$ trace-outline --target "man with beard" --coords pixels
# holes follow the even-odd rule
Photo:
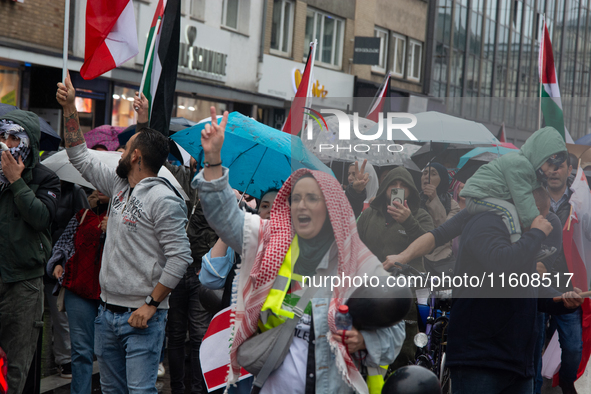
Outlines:
[[[156,175],[168,156],[168,140],[160,133],[151,129],[145,129],[130,139],[115,172],[88,153],[75,106],[75,90],[68,75],[65,84],[58,83],[57,100],[63,108],[65,117],[65,142],[70,161],[83,177],[113,200],[99,278],[101,287],[101,304],[95,323],[95,349],[101,373],[101,385],[103,393],[137,392],[157,394],[156,383],[161,346],[154,346],[163,342],[168,306],[168,295],[182,278],[191,260],[189,242],[185,232],[187,213],[185,202],[168,181]]]
[[[198,162],[191,156],[189,169],[183,165],[177,166],[165,162],[166,168],[170,170],[189,197],[187,203],[189,224],[186,230],[190,242],[192,261],[182,279],[171,293],[169,301],[169,310],[167,327],[169,371],[172,394],[185,393],[185,346],[186,334],[188,330],[191,347],[190,352],[191,364],[191,394],[207,392],[199,360],[199,351],[202,341],[213,315],[205,309],[200,301],[200,295],[202,288],[198,275],[201,269],[202,256],[208,252],[218,238],[215,232],[208,224],[199,201],[197,189],[193,189],[190,184],[198,169]],[[141,100],[137,92],[133,106],[138,114],[137,130],[140,131],[148,127],[149,118],[148,113],[148,101],[143,94]],[[164,373],[164,368],[161,364],[159,372]]]

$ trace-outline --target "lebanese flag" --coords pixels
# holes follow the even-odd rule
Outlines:
[[[144,57],[144,65],[145,83],[142,91],[149,103],[150,127],[161,132],[168,137],[175,92],[179,53],[180,31],[180,10],[179,1],[159,0],[156,9],[149,32]],[[152,41],[154,45],[150,57],[148,58]],[[158,108],[158,111],[153,111],[153,108]]]
[[[210,323],[201,345],[200,350],[200,360],[202,372],[209,392],[226,386],[230,365],[231,311],[231,307],[227,307],[215,315]],[[238,381],[252,376],[243,367]]]
[[[572,285],[584,291],[588,291],[588,285],[591,274],[591,242],[589,238],[589,215],[591,215],[591,194],[586,177],[581,167],[579,167],[574,181],[570,188],[573,193],[569,201],[572,207],[571,222],[567,222],[563,230],[563,248],[569,272],[573,273],[572,280]],[[586,298],[582,306],[582,329],[583,349],[582,356],[577,375],[578,379],[584,373],[591,354],[591,300]],[[559,382],[558,373],[555,373],[552,385],[557,386]]]
[[[539,57],[539,74],[542,85],[541,98],[541,107],[546,125],[554,127],[563,137],[567,143],[575,144],[564,123],[564,118],[557,75],[554,63],[552,46],[548,29],[544,19],[542,38],[540,42]]]
[[[85,54],[84,63],[80,71],[81,76],[86,80],[93,79],[119,66],[134,57],[139,53],[133,4],[131,0],[93,0],[87,2],[86,15],[85,48]]]
[[[289,134],[296,135],[299,133],[303,125],[304,111],[306,107],[311,107],[311,97],[312,83],[313,67],[316,51],[317,41],[316,40],[310,43],[310,48],[308,58],[304,70],[301,81],[299,85],[295,96],[292,102],[288,117],[281,130]]]
[[[388,73],[383,82],[374,101],[372,106],[367,113],[366,118],[375,122],[379,122],[380,118],[380,114],[382,111],[387,96],[388,98],[390,83],[390,73]]]
[[[503,122],[501,126],[497,135],[497,139],[502,143],[506,143],[506,134],[504,122]]]

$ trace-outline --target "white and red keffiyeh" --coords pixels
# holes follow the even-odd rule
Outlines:
[[[296,181],[306,173],[311,173],[318,183],[324,197],[333,229],[338,250],[338,275],[354,276],[362,265],[378,260],[362,242],[358,235],[354,214],[345,194],[337,180],[324,172],[300,168],[286,181],[275,199],[269,220],[260,219],[257,248],[254,262],[244,261],[248,256],[243,256],[243,264],[239,282],[233,330],[233,341],[230,353],[231,364],[229,378],[229,383],[234,383],[240,375],[240,367],[237,361],[237,349],[247,339],[255,334],[262,306],[273,284],[294,236],[290,209],[287,200]],[[367,386],[344,345],[335,341],[330,331],[327,335],[330,346],[336,357],[336,362],[345,382],[358,392],[367,392]],[[339,287],[334,290],[329,308],[328,321],[331,332],[336,332],[335,319],[336,311],[354,289],[350,290],[346,287]]]

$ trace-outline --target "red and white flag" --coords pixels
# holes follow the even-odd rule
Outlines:
[[[301,80],[294,98],[287,118],[281,130],[289,134],[296,135],[299,133],[303,126],[304,112],[305,108],[311,106],[309,101],[311,97],[313,69],[314,60],[316,52],[317,41],[315,40],[311,43],[308,57]]]
[[[81,76],[85,79],[93,79],[119,66],[135,56],[139,53],[133,4],[131,0],[93,0],[87,2],[86,17],[85,46],[85,54],[84,63],[80,71]]]
[[[209,392],[226,386],[226,382],[230,366],[230,361],[231,307],[228,307],[217,313],[213,318],[203,339],[200,349],[200,361],[203,375]],[[242,368],[239,380],[252,376],[252,375]]]
[[[367,113],[366,118],[375,122],[379,122],[380,118],[380,114],[383,110],[383,108],[386,98],[388,97],[390,84],[390,73],[388,73],[383,82],[376,96],[372,106]]]
[[[579,288],[583,291],[589,291],[588,286],[591,275],[591,194],[586,177],[581,167],[579,167],[574,181],[570,188],[573,193],[569,201],[572,207],[570,230],[566,225],[563,231],[563,247],[569,272],[573,273],[572,280],[572,285]],[[587,297],[582,306],[582,322],[583,352],[577,375],[578,378],[583,374],[591,355],[591,300]]]
[[[504,121],[501,126],[497,135],[497,139],[502,143],[506,143],[506,134]]]

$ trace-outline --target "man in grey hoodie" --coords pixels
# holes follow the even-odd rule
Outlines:
[[[162,342],[164,338],[169,294],[183,276],[191,260],[190,246],[185,230],[187,219],[186,204],[168,181],[156,175],[168,156],[168,140],[160,133],[151,129],[145,129],[131,137],[115,171],[91,156],[87,149],[75,105],[75,90],[68,76],[64,84],[58,83],[57,100],[63,107],[65,119],[65,142],[70,161],[79,172],[100,191],[112,198],[107,235],[99,278],[101,287],[101,305],[95,323],[95,350],[101,372],[101,388],[104,393],[136,392],[157,394],[155,386]]]

